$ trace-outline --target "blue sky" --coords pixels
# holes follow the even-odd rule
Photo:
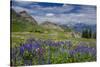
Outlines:
[[[11,6],[16,12],[25,11],[33,17],[40,23],[45,22],[43,21],[48,21],[56,23],[64,24],[73,23],[85,23],[92,24],[96,24],[96,6],[88,5],[77,5],[69,4],[53,3],[47,3],[41,2],[25,1],[12,1],[12,6]]]

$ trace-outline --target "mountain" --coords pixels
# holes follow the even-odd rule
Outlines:
[[[59,25],[63,30],[64,28],[64,31],[68,31],[81,32],[85,29],[91,29],[93,31],[91,32],[96,32],[96,24],[92,24],[82,23],[73,23],[75,24],[70,23],[69,24],[65,24]]]
[[[96,24],[90,24],[80,23],[76,23],[76,24],[72,26],[73,30],[78,32],[82,32],[84,29],[90,29],[94,32],[96,32]]]
[[[88,28],[92,28],[90,29],[94,32],[96,32],[96,24],[90,24],[80,23],[68,24],[64,24],[60,25],[53,22],[47,21],[44,22],[39,25],[38,22],[33,18],[35,17],[33,17],[25,11],[22,11],[18,13],[12,8],[11,9],[11,31],[14,32],[42,32],[47,31],[45,32],[50,31],[48,32],[53,31],[53,32],[56,31],[60,31],[61,32],[62,31],[69,32],[67,31],[71,32],[72,31],[81,32],[85,29]]]
[[[13,8],[9,9],[11,10],[11,16],[10,14],[11,20],[11,31],[14,32],[19,32],[28,31],[32,31],[37,25],[37,23],[35,19],[29,15],[26,11],[21,11],[23,12],[17,13]]]
[[[43,28],[55,30],[63,31],[63,30],[58,24],[48,21],[46,21],[41,24],[41,25]]]
[[[72,30],[72,28],[66,24],[61,24],[63,25],[58,25],[66,32],[71,32]]]
[[[25,11],[21,11],[19,14],[24,18],[26,18],[23,20],[27,20],[29,22],[33,22],[33,24],[37,24],[37,21]]]

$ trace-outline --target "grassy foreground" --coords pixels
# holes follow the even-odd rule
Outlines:
[[[56,33],[56,32],[52,34],[50,33],[41,33],[43,34],[32,32],[12,32],[12,37],[11,35],[12,41],[12,49],[11,56],[12,54],[11,64],[15,66],[20,65],[34,65],[47,64],[51,64],[66,63],[81,62],[85,62],[96,61],[96,40],[94,39],[77,38],[73,38],[70,33],[70,32],[66,34],[62,32]]]

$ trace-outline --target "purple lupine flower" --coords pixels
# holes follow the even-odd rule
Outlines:
[[[45,44],[49,46],[53,46],[53,41],[49,40],[47,40],[43,42],[45,43]]]
[[[35,49],[42,47],[36,42],[34,42],[32,48]]]
[[[69,50],[69,54],[70,56],[74,56],[76,53],[76,51],[74,50]]]
[[[30,48],[31,50],[32,46],[31,44],[25,44],[23,45],[25,49],[29,49]]]
[[[59,42],[60,46],[62,46],[66,43],[65,42],[61,41]]]
[[[45,50],[42,48],[37,48],[36,51],[38,55],[42,56],[44,54]]]
[[[79,45],[74,49],[77,53],[86,54],[96,55],[96,49],[91,47],[80,45]]]
[[[23,54],[25,50],[24,46],[20,46],[20,53]]]
[[[60,46],[62,43],[63,42],[56,42],[56,46]]]

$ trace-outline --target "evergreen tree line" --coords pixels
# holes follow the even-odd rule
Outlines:
[[[96,32],[94,32],[89,28],[85,29],[82,31],[82,38],[92,38],[96,39]]]

